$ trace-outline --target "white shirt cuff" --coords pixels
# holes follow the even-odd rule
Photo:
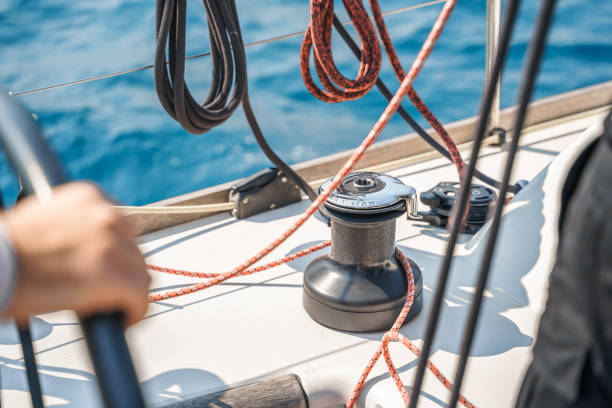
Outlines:
[[[9,235],[4,223],[0,222],[0,314],[12,298],[13,293],[17,277],[17,260],[13,246]]]

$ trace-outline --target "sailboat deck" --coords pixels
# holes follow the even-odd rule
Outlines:
[[[245,277],[239,277],[200,292],[152,304],[145,320],[128,330],[128,339],[147,401],[152,406],[159,406],[289,372],[299,375],[312,407],[343,404],[381,338],[381,333],[359,334],[331,330],[314,322],[302,308],[302,272],[308,263],[327,249],[273,269]],[[533,185],[508,205],[496,255],[463,388],[464,395],[479,407],[511,407],[530,357],[546,295],[546,284],[554,250],[554,210],[545,199],[551,170],[537,178]],[[277,237],[308,205],[306,199],[298,203],[239,221],[226,214],[220,214],[142,236],[141,247],[149,263],[173,268],[207,272],[224,272],[241,263]],[[46,406],[101,406],[86,348],[76,317],[68,311],[37,316],[32,326]],[[487,233],[486,227],[475,236],[462,235],[457,250],[431,359],[444,373],[452,377],[473,289],[482,246],[479,239]],[[400,218],[397,224],[397,246],[422,268],[424,279],[424,310],[400,332],[420,345],[448,233],[443,229]],[[565,148],[578,141],[590,125],[603,117],[601,111],[526,130],[512,179],[532,180]],[[8,406],[27,406],[30,400],[17,332],[5,323],[0,330],[0,362],[3,405]],[[447,160],[439,158],[388,171],[422,192],[441,181],[457,179],[456,170]],[[382,359],[374,368],[359,403],[368,407],[401,407],[401,398]],[[328,226],[315,217],[265,259],[271,261],[330,238]],[[420,406],[443,407],[450,393],[427,372]],[[390,346],[393,358],[404,383],[410,386],[417,358],[396,342]],[[505,154],[499,147],[485,147],[478,167],[488,174],[499,178]],[[197,279],[153,272],[152,293],[194,284]]]

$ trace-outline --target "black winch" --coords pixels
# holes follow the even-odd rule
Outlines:
[[[371,172],[356,172],[350,174],[325,202],[323,212],[331,218],[332,253],[316,259],[307,266],[304,275],[304,285],[303,304],[305,309],[314,320],[328,327],[349,331],[362,332],[386,330],[391,327],[404,305],[407,292],[407,278],[401,264],[394,256],[395,244],[395,219],[407,212],[416,215],[416,193],[415,189],[388,175]],[[422,307],[422,275],[417,265],[410,261],[415,283],[415,298],[411,309],[405,321],[409,321],[417,315]],[[320,189],[324,190],[331,183],[329,179]]]

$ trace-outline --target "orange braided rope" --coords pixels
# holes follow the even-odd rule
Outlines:
[[[381,343],[372,357],[367,364],[351,394],[347,403],[347,408],[353,408],[363,387],[368,377],[379,358],[382,355],[388,367],[389,372],[395,383],[400,393],[405,404],[408,405],[410,397],[393,363],[389,350],[389,343],[393,340],[399,341],[418,357],[421,353],[421,350],[405,337],[399,331],[411,308],[414,298],[415,286],[413,274],[408,258],[404,256],[400,250],[396,248],[395,255],[402,265],[407,275],[408,283],[408,292],[405,303],[398,317],[389,331],[384,334]],[[439,381],[450,391],[452,390],[452,384],[431,361],[427,361],[427,366]],[[466,399],[463,395],[460,395],[459,402],[467,408],[476,408],[473,404]]]
[[[461,180],[465,164],[456,145],[444,127],[433,113],[425,104],[412,86],[408,91],[408,97],[419,112],[427,121],[438,134],[447,148],[457,169],[460,181]],[[389,60],[397,77],[400,82],[404,79],[406,75],[392,42],[385,23],[379,3],[375,0],[371,0],[370,2],[375,22]]]
[[[306,30],[300,50],[300,67],[303,79],[307,88],[315,97],[326,102],[331,103],[357,99],[366,94],[376,82],[381,68],[382,60],[380,46],[373,26],[361,0],[342,0],[347,12],[360,38],[361,44],[361,60],[357,77],[353,80],[348,79],[341,74],[335,65],[331,48],[331,40],[333,21],[334,0],[310,0],[310,23]],[[314,48],[315,71],[325,90],[320,89],[315,83],[310,72],[310,51]]]
[[[331,40],[334,4],[334,0],[310,0],[310,22],[304,36],[300,52],[300,69],[305,86],[312,95],[325,102],[334,103],[357,99],[364,95],[375,85],[379,75],[382,61],[381,49],[373,27],[362,0],[343,0],[345,8],[359,36],[361,43],[361,59],[358,75],[355,80],[349,80],[340,73],[334,63]],[[412,103],[440,137],[447,148],[456,167],[461,181],[464,166],[464,162],[456,145],[444,127],[419,96],[411,85],[407,92]],[[388,32],[378,0],[369,0],[376,26],[389,60],[398,80],[402,82],[406,75],[401,64]],[[317,75],[324,89],[320,89],[315,83],[310,72],[310,50],[314,48],[314,64]]]
[[[327,247],[331,245],[331,241],[324,241],[324,242],[314,245],[306,249],[297,252],[280,259],[261,266],[246,270],[237,276],[243,276],[267,270],[281,265],[287,263],[304,256]],[[209,273],[188,271],[157,266],[148,264],[147,267],[152,270],[165,273],[190,277],[203,278],[214,278],[222,275],[218,273]]]

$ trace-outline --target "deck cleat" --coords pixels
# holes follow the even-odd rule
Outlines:
[[[315,321],[334,329],[357,332],[366,332],[386,330],[392,326],[404,304],[408,287],[406,273],[394,255],[396,218],[415,208],[416,198],[415,189],[388,175],[371,172],[356,172],[348,175],[338,188],[327,199],[321,210],[331,219],[331,233],[332,249],[331,254],[319,257],[309,264],[304,273],[303,304],[306,311]],[[422,275],[417,265],[410,260],[415,282],[415,298],[406,322],[417,316],[422,307]],[[321,191],[325,190],[331,183],[331,179],[321,186]]]

